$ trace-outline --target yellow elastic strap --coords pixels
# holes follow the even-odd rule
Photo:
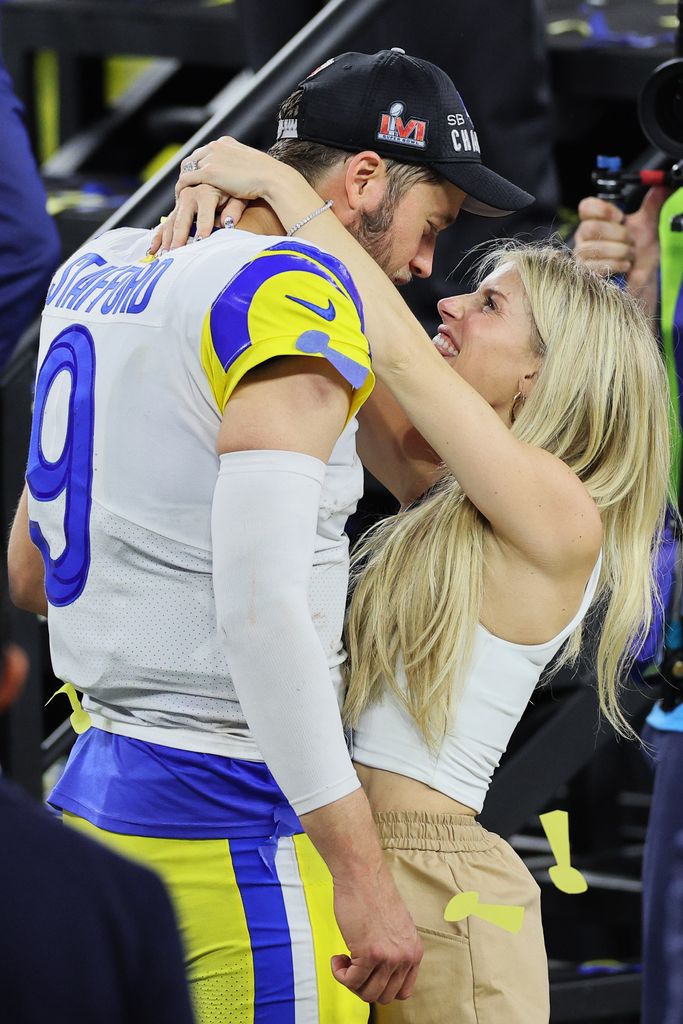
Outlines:
[[[54,692],[47,702],[46,706],[59,694],[64,693],[68,699],[72,709],[72,713],[70,716],[70,723],[75,732],[80,735],[88,730],[91,726],[92,722],[89,714],[83,709],[74,687],[71,683],[66,683]]]

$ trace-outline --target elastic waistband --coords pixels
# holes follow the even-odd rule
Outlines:
[[[463,851],[478,852],[490,849],[500,841],[498,836],[487,831],[471,815],[412,811],[392,811],[376,813],[374,818],[383,848],[432,850],[439,852],[456,852]]]
[[[154,726],[137,723],[121,722],[109,718],[99,711],[91,699],[83,707],[89,714],[93,727],[109,733],[190,752],[212,754],[227,758],[263,762],[263,758],[250,735],[231,732],[228,725],[222,733],[213,733],[170,727]]]

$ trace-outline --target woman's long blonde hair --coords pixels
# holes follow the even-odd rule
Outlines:
[[[637,301],[577,262],[567,250],[508,242],[490,252],[481,263],[480,275],[512,262],[524,286],[534,326],[529,344],[543,356],[535,387],[510,429],[521,441],[543,448],[563,460],[583,482],[600,511],[603,528],[603,562],[596,599],[605,611],[597,655],[597,680],[601,709],[618,732],[633,734],[620,709],[619,694],[633,649],[649,630],[656,593],[652,553],[659,540],[665,514],[671,458],[669,393],[664,369],[651,326]],[[347,623],[348,690],[344,711],[346,722],[356,724],[364,708],[378,701],[388,686],[414,719],[429,745],[439,742],[450,723],[469,664],[482,601],[485,533],[491,528],[449,473],[418,506],[385,520],[368,533],[354,556],[354,590]],[[562,651],[561,663],[575,660],[584,632],[579,627]],[[407,685],[400,685],[396,674],[402,664]]]

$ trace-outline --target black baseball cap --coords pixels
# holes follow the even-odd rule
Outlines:
[[[463,101],[448,75],[429,61],[409,56],[399,47],[372,54],[349,52],[330,59],[300,83],[302,94],[297,117],[278,121],[278,140],[292,138],[315,142],[352,152],[372,149],[382,156],[406,163],[426,166],[467,193],[463,209],[475,214],[492,217],[501,216],[523,209],[534,201],[534,197],[483,165],[477,134]]]

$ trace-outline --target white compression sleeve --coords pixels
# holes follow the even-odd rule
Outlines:
[[[308,599],[324,464],[314,457],[299,453],[272,451],[241,451],[222,455],[212,508],[213,574],[218,626],[238,698],[253,736],[274,777],[298,814],[310,812],[352,792],[360,786],[346,747],[339,710],[325,655],[311,618]]]

